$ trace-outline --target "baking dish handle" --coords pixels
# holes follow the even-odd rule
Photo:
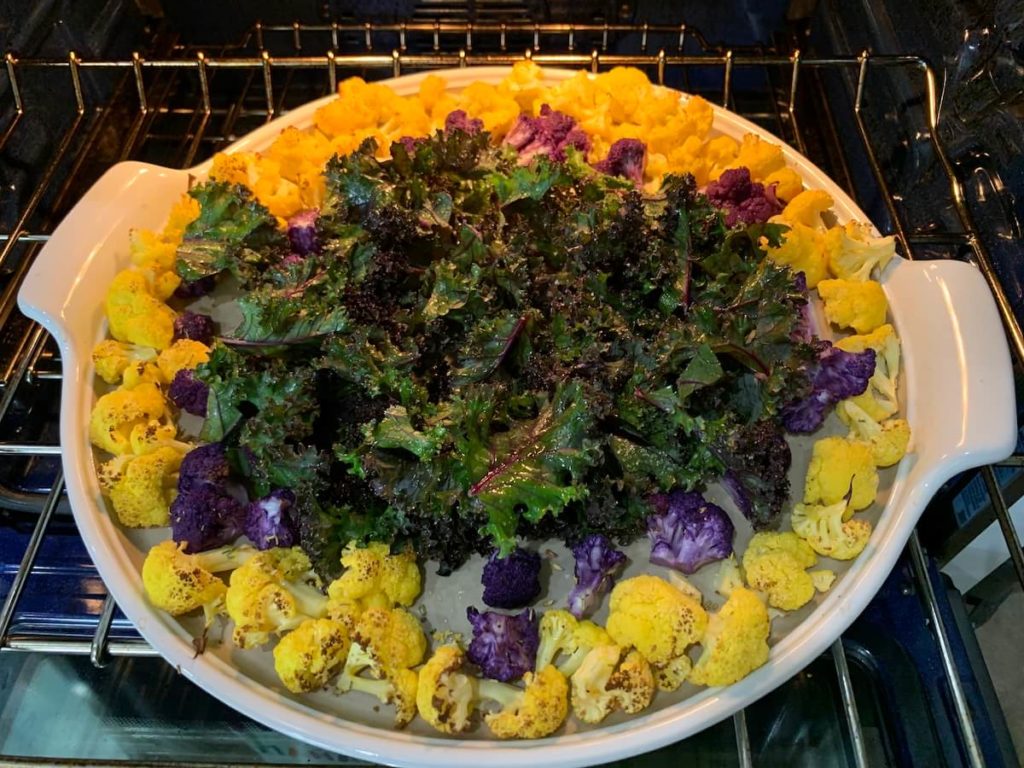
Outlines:
[[[117,272],[130,264],[128,235],[133,228],[160,229],[166,220],[170,201],[188,189],[189,173],[137,162],[124,162],[113,166],[92,186],[58,226],[35,260],[19,291],[18,300],[20,310],[52,333],[65,352],[72,337],[90,339],[89,334],[69,334],[66,329],[88,327],[101,331],[106,288]]]
[[[1014,381],[1007,342],[995,303],[981,272],[971,264],[955,261],[898,261],[890,266],[883,280],[902,345],[908,418],[914,431],[913,449],[921,465],[932,468],[930,480],[941,482],[962,471],[1006,458],[1013,450],[1017,438]]]

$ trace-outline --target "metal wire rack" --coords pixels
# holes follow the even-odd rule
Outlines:
[[[8,276],[0,293],[0,327],[17,320],[10,356],[0,360],[0,426],[21,389],[61,378],[59,355],[44,330],[15,313],[18,286],[52,228],[81,192],[112,161],[159,156],[164,163],[187,167],[260,124],[317,95],[335,91],[339,77],[355,74],[384,77],[432,68],[509,64],[528,56],[541,65],[599,70],[616,65],[641,66],[660,84],[676,77],[696,90],[762,124],[817,161],[825,152],[808,127],[812,113],[816,132],[837,139],[835,122],[821,92],[821,75],[846,78],[852,90],[851,111],[858,135],[841,139],[859,144],[879,191],[900,250],[911,259],[938,247],[971,259],[981,269],[995,296],[1017,364],[1024,368],[1024,335],[975,227],[959,181],[939,136],[937,77],[931,65],[921,57],[900,55],[816,56],[711,46],[697,30],[681,25],[459,23],[430,22],[401,24],[340,23],[320,25],[256,26],[242,41],[212,51],[171,45],[153,59],[138,53],[122,60],[87,60],[72,52],[64,59],[22,58],[7,52],[0,78],[0,115],[11,115],[0,131],[0,152],[30,129],[39,89],[65,89],[68,97],[67,128],[53,143],[36,187],[19,205],[13,223],[0,234],[0,271]],[[878,76],[903,79],[919,93],[919,137],[932,145],[958,225],[946,231],[917,228],[908,222],[893,191],[864,110]],[[0,651],[87,655],[99,667],[111,656],[153,656],[155,651],[141,640],[110,638],[116,605],[106,597],[91,638],[35,635],[12,629],[19,605],[50,524],[64,500],[64,482],[59,472],[48,493],[36,495],[0,488],[0,507],[39,510],[34,527],[0,613]],[[953,703],[970,766],[982,766],[982,754],[916,533],[909,543],[909,557],[951,683]],[[868,765],[867,750],[841,639],[831,650],[856,766]],[[982,474],[1017,573],[1024,586],[1024,554],[992,466]],[[0,463],[60,454],[59,445],[0,441]],[[749,77],[762,78],[773,95],[768,103],[750,104],[737,81]],[[733,717],[740,766],[754,765],[743,711]],[[627,55],[609,53],[609,40],[625,34],[635,37],[640,53]],[[841,153],[831,164],[838,182],[856,195],[846,157]],[[116,116],[126,128],[113,138],[108,130]],[[1016,456],[1007,463],[1020,467],[1024,457]]]

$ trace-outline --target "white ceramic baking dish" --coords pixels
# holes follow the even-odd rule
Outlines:
[[[894,261],[882,276],[903,350],[902,394],[914,433],[913,450],[885,480],[886,490],[868,515],[876,527],[868,548],[851,564],[824,563],[840,572],[834,588],[801,611],[774,622],[770,661],[741,682],[724,689],[684,688],[672,695],[659,694],[653,706],[639,717],[612,717],[598,728],[583,728],[570,720],[557,736],[537,741],[497,742],[480,730],[460,739],[441,738],[420,720],[401,733],[390,730],[390,713],[362,694],[291,696],[277,682],[268,650],[240,651],[214,637],[205,653],[196,657],[191,638],[200,631],[194,620],[180,621],[150,607],[138,576],[148,546],[169,536],[166,530],[135,531],[120,528],[108,513],[97,484],[86,425],[95,396],[90,351],[104,334],[103,297],[114,274],[128,264],[128,230],[161,227],[172,202],[188,187],[189,176],[204,177],[208,163],[184,172],[133,162],[114,165],[63,220],[34,263],[18,297],[21,310],[52,333],[60,347],[63,364],[61,443],[67,490],[79,530],[100,573],[119,606],[153,647],[185,676],[231,706],[270,727],[325,748],[379,762],[405,766],[520,768],[545,764],[564,768],[605,762],[650,750],[683,738],[733,714],[794,675],[831,644],[859,614],[886,578],[933,493],[947,479],[962,470],[1004,458],[1015,442],[1014,392],[1008,351],[994,303],[978,270],[964,263]],[[479,561],[474,561],[446,580],[427,572],[423,602],[433,625],[465,629],[464,606],[479,602]],[[833,196],[838,220],[867,219],[852,200],[807,159],[786,147],[786,162],[800,173],[808,186],[826,190]],[[242,138],[230,150],[265,148],[284,126],[307,126],[323,100],[299,108]],[[751,131],[775,140],[743,118],[716,107],[713,131],[738,138]],[[454,91],[475,80],[498,81],[509,70],[489,67],[442,72]],[[562,548],[554,547],[565,570],[551,570],[547,597],[562,599],[571,585],[571,559]],[[400,94],[416,93],[423,74],[388,82]],[[650,570],[640,541],[627,574]],[[798,449],[792,479],[801,484],[806,461]],[[548,69],[549,80],[561,80],[573,73]],[[737,541],[740,551],[749,533],[741,523]],[[694,580],[712,595],[699,573]]]

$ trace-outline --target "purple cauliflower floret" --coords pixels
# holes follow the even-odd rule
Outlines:
[[[726,512],[716,505],[705,500],[700,493],[676,490],[668,494],[655,494],[648,500],[655,513],[647,518],[648,536],[651,542],[650,562],[678,570],[685,574],[692,574],[706,564],[726,558],[732,553],[734,527]]]
[[[742,514],[748,519],[755,531],[769,530],[776,526],[789,499],[790,485],[788,475],[792,460],[791,450],[778,423],[770,418],[736,427],[713,448],[726,467],[722,482]]]
[[[590,534],[571,548],[575,561],[575,572],[576,582],[567,599],[569,611],[578,619],[593,613],[602,594],[608,590],[626,560],[625,554],[614,547],[610,540],[602,534]]]
[[[230,474],[230,470],[224,446],[220,443],[210,443],[193,449],[185,455],[179,468],[178,490],[180,494],[185,494],[197,488],[210,485],[222,488],[227,482]]]
[[[618,140],[612,145],[606,158],[600,161],[594,165],[595,169],[607,174],[626,178],[638,186],[642,184],[644,172],[646,166],[647,152],[645,143],[637,139],[626,138]]]
[[[202,297],[212,292],[216,286],[216,276],[210,275],[194,281],[181,283],[173,293],[176,298],[187,300]]]
[[[418,146],[425,141],[425,138],[419,137],[404,136],[399,138],[397,143],[401,144],[410,156],[414,155]]]
[[[177,372],[168,389],[168,396],[172,403],[182,410],[194,415],[202,417],[206,417],[209,392],[208,385],[195,377],[195,372],[190,369],[182,369]]]
[[[296,543],[297,537],[296,528],[289,511],[295,502],[295,494],[289,489],[278,489],[265,497],[249,503],[246,509],[244,523],[244,533],[258,550],[263,550],[275,547],[291,547]]]
[[[541,560],[538,553],[520,548],[515,548],[507,557],[501,558],[496,549],[484,566],[481,580],[484,588],[483,601],[486,605],[497,608],[509,609],[520,608],[532,602],[541,592],[540,578]]]
[[[519,165],[528,165],[535,157],[545,156],[554,161],[560,162],[565,160],[567,148],[572,147],[582,152],[589,151],[591,144],[590,139],[577,125],[573,118],[563,113],[551,109],[549,105],[544,104],[538,117],[521,114],[503,139],[503,144],[510,146],[519,153]]]
[[[230,544],[242,534],[245,517],[245,505],[229,494],[223,486],[207,484],[196,486],[186,493],[180,493],[171,504],[170,511],[171,532],[174,541],[185,544],[185,551],[190,554]]]
[[[817,362],[807,373],[810,385],[810,393],[805,397],[786,404],[781,411],[782,424],[790,433],[810,433],[818,429],[824,421],[829,409],[840,401],[863,393],[866,389],[870,378],[875,370],[875,351],[870,349],[857,353],[845,352],[826,341]]]
[[[174,320],[174,340],[185,339],[198,341],[208,346],[212,344],[215,334],[215,327],[212,317],[206,314],[196,313],[189,310],[184,310]]]
[[[467,654],[470,661],[479,666],[485,677],[504,682],[517,680],[534,667],[539,643],[539,623],[532,609],[527,609],[517,615],[508,615],[490,611],[482,613],[470,606],[467,610],[467,617],[472,626],[472,640],[469,645]]]
[[[484,126],[483,121],[477,118],[470,118],[466,112],[461,109],[457,109],[448,114],[445,120],[444,131],[448,133],[458,130],[471,135],[475,135],[481,132]]]
[[[317,230],[318,210],[305,210],[293,215],[287,222],[287,234],[293,253],[302,256],[320,252],[321,246]]]
[[[750,224],[766,222],[771,216],[781,213],[783,207],[776,197],[774,184],[766,187],[762,184],[751,180],[749,169],[742,167],[725,170],[717,180],[707,185],[706,194],[712,204],[724,211],[726,225],[732,227],[738,224]]]

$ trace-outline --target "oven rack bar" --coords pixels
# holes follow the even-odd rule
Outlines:
[[[335,90],[339,75],[374,72],[387,76],[440,67],[510,64],[525,57],[544,65],[582,67],[595,71],[615,65],[640,66],[652,71],[660,84],[670,69],[713,68],[721,73],[720,103],[735,109],[733,85],[737,69],[756,68],[789,82],[788,92],[773,107],[777,127],[802,151],[807,146],[797,115],[801,73],[830,71],[848,74],[857,82],[853,108],[860,140],[892,220],[894,233],[904,254],[913,257],[919,248],[937,244],[967,248],[993,289],[1017,361],[1024,362],[1024,336],[968,211],[961,184],[937,133],[937,75],[921,57],[873,55],[822,57],[712,48],[697,30],[681,25],[469,25],[438,22],[397,25],[335,24],[322,26],[254,27],[255,55],[237,56],[237,45],[220,54],[184,51],[178,58],[148,59],[139,53],[123,60],[83,60],[71,52],[66,59],[21,59],[9,52],[4,58],[6,93],[0,90],[0,109],[8,99],[13,107],[8,125],[0,127],[0,150],[16,134],[25,114],[34,107],[27,87],[33,73],[58,71],[69,79],[75,116],[42,174],[43,182],[23,207],[13,228],[0,234],[0,269],[19,258],[14,276],[0,298],[0,320],[12,315],[17,287],[39,247],[47,241],[53,222],[36,215],[44,194],[55,194],[54,211],[71,199],[72,182],[97,140],[114,102],[134,90],[137,112],[120,153],[121,160],[132,157],[159,115],[190,117],[181,139],[179,166],[190,167],[218,119],[220,144],[231,139],[236,122],[252,114],[268,120],[282,111],[285,89],[275,79],[302,71],[320,72],[329,91]],[[926,112],[928,134],[948,180],[951,199],[962,226],[956,232],[915,232],[902,219],[861,110],[875,70],[918,79]],[[112,656],[155,656],[155,651],[143,641],[109,638],[115,603],[108,596],[92,639],[12,633],[19,601],[63,489],[60,480],[47,495],[16,577],[0,612],[0,651],[88,655],[99,666]],[[1,376],[0,421],[21,387],[43,379],[60,379],[58,356],[46,350],[46,335],[31,323],[18,344],[18,353]],[[857,766],[866,764],[865,740],[841,641],[831,651],[844,703],[844,712]],[[214,79],[220,71],[242,72],[264,93],[260,107],[244,104],[244,96],[226,108],[213,105]],[[1024,585],[1024,562],[1005,498],[990,467],[982,470],[994,509]],[[82,85],[83,73],[107,72],[121,76],[114,96],[105,104],[91,104]],[[939,615],[915,533],[910,545],[914,571],[930,613]],[[932,622],[950,679],[955,704],[964,701],[964,694],[941,622]],[[980,765],[980,750],[969,711],[957,705],[957,719],[972,765]],[[0,442],[0,457],[58,455],[59,446]],[[641,55],[606,54],[609,34],[641,34]],[[169,94],[181,78],[194,78],[199,98],[193,107],[172,106]],[[754,765],[743,712],[734,718],[739,764]],[[327,32],[333,45],[321,56],[302,55],[304,33]],[[271,34],[292,34],[294,53],[273,55],[263,46]],[[677,35],[675,47],[647,54],[648,35]],[[432,37],[432,53],[409,53],[406,36],[416,34]],[[400,46],[385,53],[375,52],[374,35],[381,33],[399,34]],[[474,52],[474,41],[486,34],[499,36],[500,53]],[[533,35],[533,45],[523,53],[508,52],[508,39],[523,32]],[[343,52],[341,41],[352,33],[363,33],[365,53]],[[601,45],[586,52],[578,51],[578,36],[601,34]],[[564,36],[564,43],[547,53],[549,36]],[[462,47],[449,49],[446,36],[460,35]],[[691,39],[700,52],[686,52]]]

